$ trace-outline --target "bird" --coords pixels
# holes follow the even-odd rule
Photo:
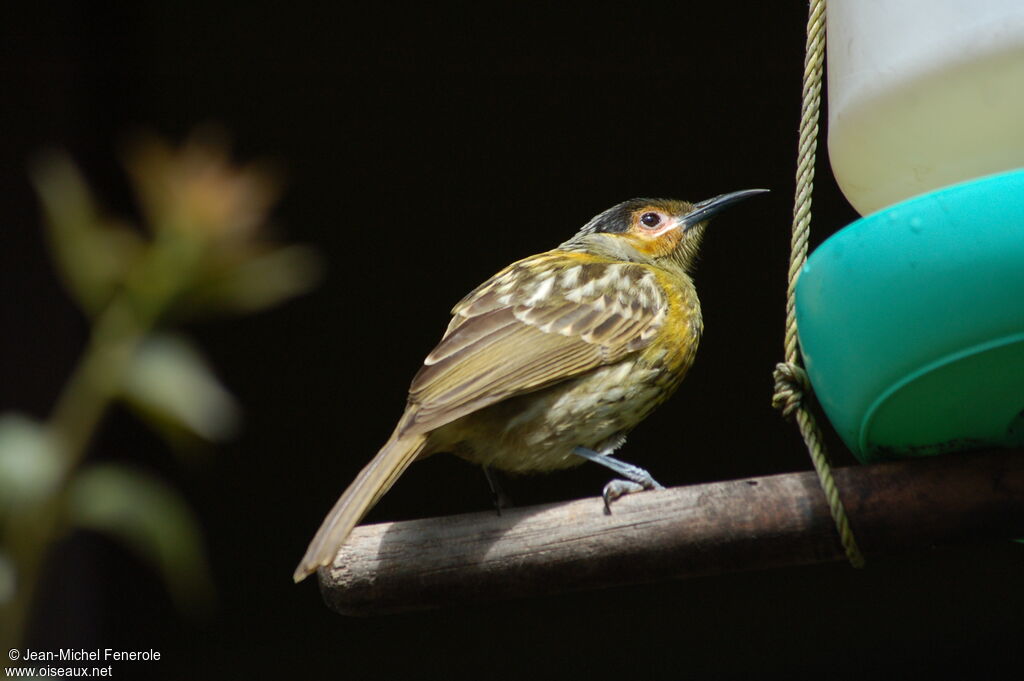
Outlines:
[[[412,380],[405,409],[389,439],[333,505],[292,576],[297,583],[332,562],[352,530],[413,462],[438,452],[449,452],[491,470],[516,474],[552,471],[576,466],[588,460],[604,465],[625,479],[614,479],[602,490],[607,513],[612,500],[622,494],[661,487],[646,470],[611,456],[633,428],[676,391],[692,364],[703,330],[702,311],[691,274],[708,221],[728,206],[768,190],[752,189],[723,194],[697,203],[671,199],[634,198],[620,203],[594,216],[573,237],[551,250],[514,262],[481,284],[454,306],[446,332]]]

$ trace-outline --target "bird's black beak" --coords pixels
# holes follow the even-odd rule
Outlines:
[[[729,206],[752,196],[768,192],[768,189],[748,189],[720,195],[694,204],[693,209],[680,220],[684,232],[688,231],[698,224],[707,221]]]

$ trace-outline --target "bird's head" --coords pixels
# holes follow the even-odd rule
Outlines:
[[[656,199],[638,198],[625,201],[595,216],[572,238],[559,247],[568,250],[583,250],[622,260],[655,264],[675,265],[688,272],[695,260],[705,228],[709,220],[725,208],[748,197],[768,191],[763,189],[751,189],[725,194],[697,203],[671,199]]]

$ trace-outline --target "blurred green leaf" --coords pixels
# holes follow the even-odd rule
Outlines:
[[[158,570],[175,602],[185,612],[200,614],[212,604],[214,590],[204,549],[198,520],[177,492],[161,481],[143,472],[114,464],[99,464],[83,470],[72,482],[69,492],[68,512],[70,521],[77,526],[101,532],[121,541]]]
[[[121,283],[143,247],[143,242],[137,234],[124,226],[102,219],[82,177],[69,159],[63,155],[54,153],[40,158],[34,166],[33,179],[40,197],[49,230],[49,241],[58,270],[68,290],[87,314],[94,315],[109,299],[115,288]]]
[[[0,414],[0,513],[36,502],[52,493],[60,481],[64,468],[64,463],[52,438],[43,426],[27,417],[17,414]]]
[[[267,308],[307,292],[316,286],[322,277],[323,269],[322,260],[313,249],[303,246],[288,246],[260,254],[255,254],[216,273],[200,284],[183,306],[182,314],[186,316],[225,311],[247,313]]]
[[[167,334],[150,336],[140,345],[127,372],[122,392],[126,400],[144,416],[156,422],[158,426],[179,428],[208,441],[221,441],[229,438],[237,431],[242,413],[232,395],[222,386],[196,348],[182,336]]]

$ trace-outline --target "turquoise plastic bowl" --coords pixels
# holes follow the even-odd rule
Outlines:
[[[1024,168],[951,186],[907,200],[854,222],[828,239],[809,257],[796,286],[796,311],[801,348],[807,372],[821,405],[841,437],[861,461],[921,456],[979,447],[1024,445]]]

